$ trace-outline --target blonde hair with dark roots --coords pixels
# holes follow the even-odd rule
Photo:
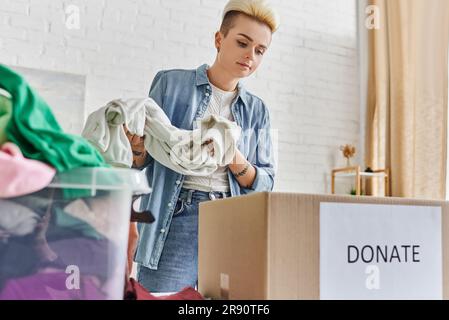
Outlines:
[[[223,19],[220,30],[226,37],[232,27],[236,17],[240,14],[243,14],[260,22],[266,24],[270,29],[273,34],[279,27],[279,17],[272,7],[271,7],[266,0],[230,0],[225,7],[223,13]]]

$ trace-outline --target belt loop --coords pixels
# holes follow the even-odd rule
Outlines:
[[[227,198],[226,192],[222,192],[223,198],[223,199]]]
[[[190,205],[192,201],[192,197],[195,190],[191,189],[189,189],[188,194],[187,200],[187,204]]]

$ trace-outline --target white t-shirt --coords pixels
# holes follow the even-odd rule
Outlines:
[[[186,176],[184,181],[183,188],[208,192],[211,191],[230,192],[229,181],[227,171],[227,167],[219,167],[214,173],[208,176],[201,177],[193,176]],[[225,118],[233,122],[234,120],[231,110],[231,106],[237,94],[237,90],[231,92],[222,90],[211,84],[212,94],[209,104],[203,116],[204,117],[211,115],[217,115]]]

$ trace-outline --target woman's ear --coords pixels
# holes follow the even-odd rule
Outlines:
[[[223,36],[220,31],[217,31],[215,34],[215,46],[217,50],[218,53],[220,50],[221,45]]]

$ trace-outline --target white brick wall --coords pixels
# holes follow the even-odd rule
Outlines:
[[[156,71],[168,68],[195,68],[203,63],[214,63],[213,34],[219,26],[222,8],[227,0],[1,0],[0,13],[0,63],[77,74],[86,76],[86,105],[77,110],[85,115],[115,98],[145,96]],[[274,0],[282,19],[282,26],[274,36],[272,45],[257,73],[244,81],[250,90],[265,100],[271,111],[273,128],[278,130],[279,161],[276,190],[282,191],[323,193],[329,191],[329,173],[332,167],[345,164],[338,150],[339,145],[347,143],[359,144],[359,95],[356,22],[356,0]],[[65,26],[65,7],[76,4],[80,9],[80,30],[68,30]]]

